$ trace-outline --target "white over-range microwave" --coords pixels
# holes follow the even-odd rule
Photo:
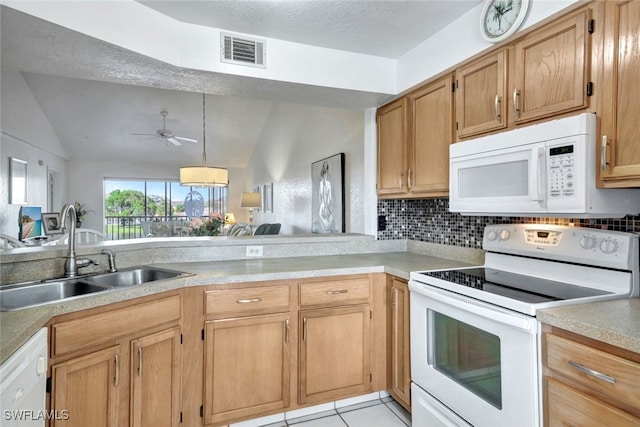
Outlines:
[[[611,218],[640,213],[640,189],[596,189],[596,114],[585,113],[450,145],[450,211],[468,215],[539,216],[570,217],[574,218],[605,217]]]

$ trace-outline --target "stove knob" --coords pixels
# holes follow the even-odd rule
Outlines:
[[[510,236],[510,234],[508,230],[504,229],[500,232],[500,240],[508,240]]]
[[[489,241],[493,241],[497,239],[498,235],[494,230],[492,230],[487,233],[487,238]]]
[[[604,239],[600,244],[600,249],[603,253],[607,254],[611,254],[616,252],[618,248],[618,242],[612,239]]]
[[[583,249],[588,250],[593,249],[596,245],[596,240],[594,237],[590,236],[583,236],[580,240],[579,244]]]

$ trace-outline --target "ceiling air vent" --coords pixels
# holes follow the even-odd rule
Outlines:
[[[266,51],[265,49],[266,41],[262,40],[246,38],[230,34],[221,33],[221,61],[223,62],[257,67],[266,68]]]

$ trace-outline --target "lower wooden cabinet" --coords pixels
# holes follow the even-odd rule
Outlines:
[[[102,350],[80,356],[52,366],[52,385],[51,408],[57,410],[57,419],[51,421],[51,426],[80,427],[109,427],[118,425],[118,415],[121,409],[118,396],[123,386],[123,381],[121,369],[121,347],[117,345]]]
[[[316,403],[334,400],[342,397],[364,393],[370,390],[369,328],[370,312],[369,305],[359,305],[342,307],[299,311],[300,344],[299,367],[299,404]]]
[[[205,322],[204,367],[204,424],[219,424],[272,412],[282,411],[289,406],[290,334],[290,321],[288,313],[215,320]]]
[[[181,389],[180,383],[181,363],[181,332],[179,327],[176,327],[136,339],[131,342],[131,367],[130,414],[132,427],[157,426],[176,427],[180,425]]]
[[[391,278],[391,284],[390,327],[390,338],[389,342],[390,354],[390,377],[389,392],[394,399],[409,411],[411,407],[411,399],[410,395],[411,385],[410,354],[410,322],[409,291],[407,281]]]
[[[544,400],[545,426],[636,426],[640,425],[640,395],[637,390],[640,379],[640,355],[619,349],[588,338],[575,335],[559,329],[544,326],[545,333],[543,334]]]
[[[174,291],[173,294],[142,298],[139,303],[133,301],[65,315],[53,320],[51,327],[51,392],[49,409],[57,411],[57,419],[51,421],[50,426],[81,427],[176,427],[180,425],[181,413],[181,311],[181,296]]]

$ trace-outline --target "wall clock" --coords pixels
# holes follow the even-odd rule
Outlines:
[[[520,27],[523,22],[527,12],[529,4],[529,0],[487,0],[481,12],[480,27],[481,34],[485,40],[494,43],[504,40],[514,33]]]

